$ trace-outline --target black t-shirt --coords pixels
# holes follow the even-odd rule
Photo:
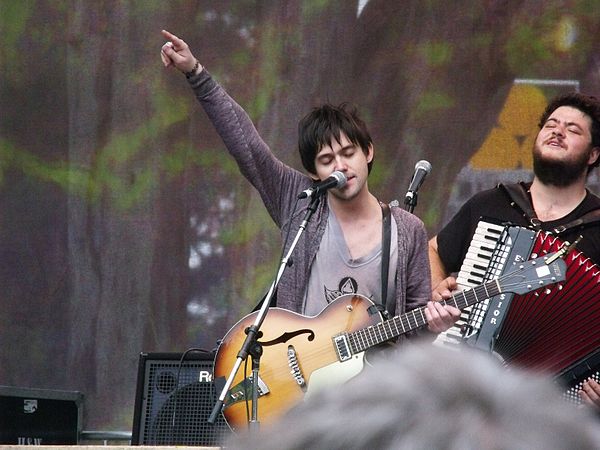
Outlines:
[[[531,226],[529,220],[517,206],[512,206],[509,196],[503,189],[498,187],[480,192],[467,201],[452,219],[437,235],[438,253],[448,273],[459,272],[478,223],[483,218],[490,218],[520,226]],[[600,222],[595,222],[572,228],[558,235],[560,240],[572,242],[581,234],[584,238],[577,244],[577,249],[597,264],[600,264]],[[569,214],[561,219],[541,223],[541,229],[545,231],[551,231],[560,226],[570,223],[590,211],[600,208],[600,198],[588,191],[583,201]]]

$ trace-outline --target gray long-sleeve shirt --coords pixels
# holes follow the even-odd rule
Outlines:
[[[277,159],[260,136],[246,113],[211,76],[207,70],[188,79],[196,96],[239,167],[241,172],[258,191],[268,212],[284,235],[289,229],[293,236],[304,219],[308,202],[291,216],[297,194],[313,184],[310,178]],[[431,295],[430,272],[427,250],[427,235],[422,222],[415,216],[397,207],[391,207],[392,215],[397,225],[398,257],[396,279],[396,315],[426,304]],[[325,195],[297,245],[292,256],[293,264],[284,271],[278,287],[277,306],[296,312],[301,312],[305,290],[308,284],[311,265],[317,253],[327,222],[329,210]]]

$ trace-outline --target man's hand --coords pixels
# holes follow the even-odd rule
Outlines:
[[[440,282],[432,291],[432,298],[434,301],[447,300],[452,296],[452,292],[456,290],[458,287],[455,277],[447,277]]]
[[[600,411],[600,384],[591,378],[583,382],[583,386],[579,393],[583,401],[597,411]]]
[[[425,313],[428,323],[428,329],[432,332],[438,333],[448,330],[460,317],[461,312],[458,308],[448,305],[442,305],[439,301],[449,299],[452,295],[452,291],[457,288],[456,278],[448,277],[440,282],[432,291],[432,300],[427,305]]]
[[[190,50],[186,42],[166,30],[162,30],[161,33],[167,41],[161,48],[161,58],[165,67],[175,67],[183,73],[188,73],[195,69],[197,74],[199,72],[203,69],[201,65],[196,66],[198,62]]]
[[[425,310],[425,314],[428,324],[428,328],[430,332],[439,333],[445,331],[450,328],[460,317],[461,312],[458,308],[448,305],[443,305],[438,301],[429,301]]]

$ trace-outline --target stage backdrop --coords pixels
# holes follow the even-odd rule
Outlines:
[[[162,67],[159,55],[163,27],[187,40],[197,57],[247,110],[275,154],[290,165],[301,169],[296,148],[296,122],[314,105],[347,101],[357,104],[373,133],[376,155],[369,186],[383,200],[402,199],[417,160],[428,159],[434,168],[421,189],[415,214],[422,218],[432,236],[470,193],[504,179],[529,178],[530,152],[537,118],[550,96],[570,89],[600,94],[600,1],[413,0],[165,1],[0,0],[0,367],[0,385],[73,390],[85,393],[85,429],[131,429],[137,360],[140,351],[183,351],[193,346],[208,349],[265,293],[277,269],[279,236],[257,196],[241,176],[195,100],[182,74]]]

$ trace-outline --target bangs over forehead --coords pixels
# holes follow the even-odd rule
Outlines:
[[[315,158],[318,152],[325,146],[329,146],[333,141],[341,145],[341,134],[345,134],[350,142],[360,147],[364,153],[367,153],[372,141],[365,124],[359,117],[356,108],[344,103],[336,107],[328,104],[314,109],[299,122],[298,144],[303,165],[308,172],[315,173]]]
[[[357,136],[353,134],[352,128],[343,125],[345,123],[331,123],[326,126],[316,135],[314,144],[317,154],[325,147],[329,146],[334,142],[341,146],[342,145],[342,134],[345,135],[352,144],[360,146],[359,140]]]

